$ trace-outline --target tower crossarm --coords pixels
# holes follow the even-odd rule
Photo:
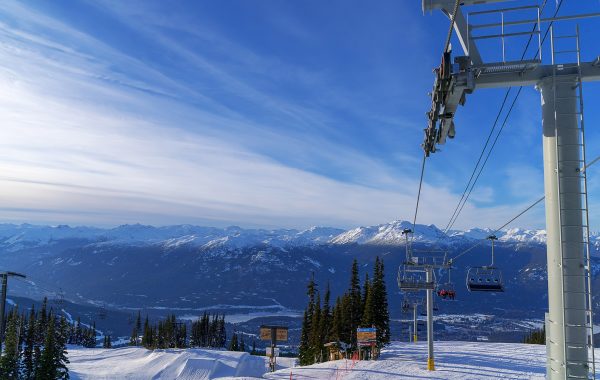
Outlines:
[[[475,88],[496,88],[518,86],[533,86],[539,83],[543,79],[553,75],[553,65],[537,65],[529,68],[515,68],[502,71],[502,66],[497,66],[495,71],[488,68],[481,68],[473,67],[475,74]],[[595,61],[580,64],[580,69],[581,80],[585,82],[600,81],[600,65]],[[575,65],[562,65],[558,64],[556,67],[556,75],[560,76],[579,75],[579,68]]]
[[[445,53],[440,66],[434,70],[436,76],[432,92],[430,93],[432,101],[430,110],[427,114],[428,122],[422,146],[427,156],[437,151],[437,145],[445,144],[447,138],[453,138],[455,134],[454,118],[458,105],[465,105],[466,95],[472,93],[475,89],[511,87],[516,86],[532,86],[536,85],[545,78],[553,75],[553,65],[542,65],[535,61],[525,61],[478,65],[473,65],[468,57],[456,57],[454,64],[449,65],[450,53]],[[581,63],[579,67],[575,65],[556,65],[554,75],[563,76],[580,76],[583,82],[600,81],[600,57],[591,62]]]

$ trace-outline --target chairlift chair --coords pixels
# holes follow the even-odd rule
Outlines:
[[[401,291],[416,291],[434,289],[436,284],[432,281],[428,283],[424,277],[424,272],[412,271],[408,270],[406,264],[403,270],[399,269],[397,278],[398,286]]]
[[[470,267],[467,273],[466,283],[468,291],[493,292],[504,292],[504,284],[501,270],[494,266],[494,241],[498,239],[496,236],[492,235],[487,238],[491,240],[492,248],[492,264],[488,266]]]
[[[440,289],[436,292],[442,301],[456,301],[455,296],[456,298],[456,292],[454,284],[451,279],[451,267],[448,267],[448,281],[437,288]]]

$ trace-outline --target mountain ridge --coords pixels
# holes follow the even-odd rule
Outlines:
[[[48,244],[61,239],[79,239],[111,244],[142,245],[158,244],[170,248],[186,245],[190,245],[209,249],[218,247],[239,248],[261,245],[267,245],[282,248],[319,245],[343,245],[347,244],[396,246],[406,244],[402,230],[413,227],[412,222],[397,220],[392,222],[369,226],[362,226],[345,230],[333,227],[315,226],[304,230],[294,229],[247,229],[236,226],[220,228],[185,224],[156,227],[151,225],[127,224],[111,228],[80,226],[73,227],[66,225],[0,224],[0,242],[10,250],[10,245],[16,250],[33,243]],[[413,242],[450,246],[471,241],[484,239],[495,231],[488,228],[473,228],[465,230],[451,230],[445,233],[434,225],[416,224]],[[546,244],[546,232],[542,229],[512,228],[495,232],[500,243],[532,244]],[[600,247],[600,235],[593,235],[591,241],[596,247]]]

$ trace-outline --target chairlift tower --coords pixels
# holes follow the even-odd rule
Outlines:
[[[426,291],[427,329],[428,351],[427,370],[435,370],[434,360],[433,331],[433,292],[436,286],[433,271],[436,269],[448,269],[451,263],[448,259],[446,251],[415,251],[411,246],[412,239],[408,236],[414,232],[409,229],[405,229],[402,233],[406,239],[406,260],[401,270],[399,269],[397,281],[401,291],[406,292]],[[416,342],[417,331],[415,322],[414,338]],[[416,310],[414,316],[416,322]]]
[[[14,272],[9,271],[0,272],[1,289],[0,298],[0,353],[2,350],[2,344],[4,339],[5,309],[7,293],[7,289],[8,277],[13,277],[26,278],[26,276],[22,274]]]
[[[465,55],[450,62],[450,52],[445,52],[440,67],[435,70],[436,76],[423,147],[426,157],[435,152],[438,145],[455,136],[454,115],[459,105],[463,105],[467,95],[478,89],[518,86],[534,86],[541,92],[547,249],[549,312],[546,317],[547,340],[547,379],[595,378],[593,343],[593,330],[587,189],[582,89],[582,82],[600,81],[600,57],[590,62],[582,62],[580,58],[579,29],[569,35],[556,35],[551,23],[600,16],[600,13],[580,14],[541,19],[539,6],[524,6],[472,12],[465,17],[460,7],[453,16],[455,0],[422,0],[423,12],[439,9],[454,20],[453,26]],[[538,36],[538,54],[535,59],[512,61],[505,59],[505,41],[513,36]],[[484,63],[476,42],[483,39],[499,39],[502,46],[502,61]],[[551,61],[545,65],[542,61],[541,24],[549,24],[551,44]],[[499,22],[475,25],[468,21],[484,15],[499,15]],[[521,20],[505,21],[505,15],[531,11],[535,14]],[[462,6],[489,3],[499,3],[508,0],[460,0]],[[507,32],[510,27],[528,25],[533,27],[530,32]],[[484,35],[475,33],[492,28],[502,32]],[[570,43],[575,46],[565,50],[557,50],[558,44]],[[567,62],[564,54],[575,56]]]

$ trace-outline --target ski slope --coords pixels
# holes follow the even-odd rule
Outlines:
[[[431,372],[426,370],[427,346],[426,341],[415,344],[407,343],[394,343],[384,350],[378,361],[358,361],[344,360],[282,370],[264,376],[268,379],[289,380],[291,370],[293,379],[303,380],[316,379],[349,380],[420,379],[473,379],[545,379],[545,345],[533,345],[506,343],[461,342],[435,342],[435,357],[436,371]]]
[[[383,351],[380,359],[376,361],[361,361],[341,360],[304,367],[293,367],[294,359],[278,358],[279,370],[273,373],[267,373],[266,357],[252,356],[246,353],[197,349],[178,350],[180,349],[150,351],[140,348],[96,349],[69,348],[70,372],[72,379],[187,379],[191,380],[244,378],[248,379],[265,378],[275,380],[297,379],[302,380],[327,379],[340,380],[429,379],[545,379],[545,346],[507,343],[461,342],[435,342],[435,356],[436,372],[426,371],[427,346],[425,341],[416,344],[395,342]]]

